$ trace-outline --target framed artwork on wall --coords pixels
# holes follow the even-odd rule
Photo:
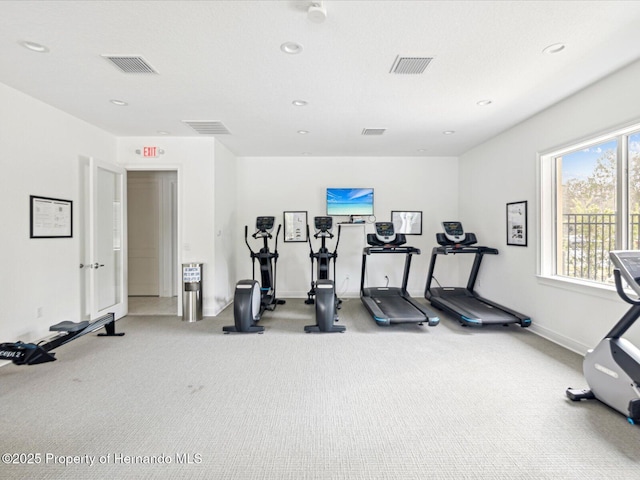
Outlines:
[[[72,201],[54,198],[30,195],[30,238],[72,238]]]
[[[284,242],[307,242],[307,211],[286,211],[283,213],[284,223]]]
[[[407,235],[422,235],[422,211],[391,211],[391,220],[394,225],[395,232]]]
[[[518,202],[507,203],[507,245],[520,246],[527,246],[527,201],[522,201]]]

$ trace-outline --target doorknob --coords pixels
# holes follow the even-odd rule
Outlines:
[[[90,265],[90,268],[98,269],[100,267],[104,267],[104,264],[100,264],[97,262],[92,265]]]

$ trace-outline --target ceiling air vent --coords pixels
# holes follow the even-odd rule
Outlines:
[[[221,135],[230,134],[229,130],[226,127],[222,122],[216,121],[182,121],[193,129],[198,133],[202,135]]]
[[[386,130],[386,128],[364,128],[362,131],[362,135],[383,135]]]
[[[102,55],[105,59],[109,61],[124,73],[150,73],[157,74],[158,72],[145,60],[141,56],[125,55]]]
[[[433,58],[427,57],[405,57],[397,56],[391,68],[390,73],[401,74],[422,74]]]

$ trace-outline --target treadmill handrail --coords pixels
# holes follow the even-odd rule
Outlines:
[[[410,254],[421,254],[420,249],[410,246],[386,247],[373,246],[368,247],[364,247],[363,252],[366,255],[382,253]]]
[[[450,246],[442,246],[434,247],[431,254],[441,254],[445,255],[450,254],[467,253],[471,253],[475,254],[479,253],[484,254],[499,254],[498,249],[492,247],[482,246]]]

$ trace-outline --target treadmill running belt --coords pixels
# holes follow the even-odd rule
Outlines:
[[[382,301],[379,301],[375,298],[373,298],[376,304],[381,310],[393,323],[412,322],[420,322],[426,320],[426,316],[418,310],[407,300],[400,296],[384,296]]]
[[[450,308],[461,313],[464,309],[469,312],[473,318],[481,319],[483,324],[493,324],[512,323],[514,319],[512,315],[497,308],[491,306],[473,297],[462,295],[457,295],[448,297],[440,297],[438,300]]]

